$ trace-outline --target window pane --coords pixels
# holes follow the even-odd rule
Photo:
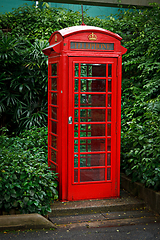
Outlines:
[[[112,77],[112,64],[108,64],[108,77]]]
[[[51,170],[56,172],[56,165],[50,162],[49,161],[49,166]]]
[[[105,139],[84,139],[80,140],[80,152],[92,152],[105,151]]]
[[[104,79],[81,79],[81,91],[84,92],[105,92],[106,90],[106,80]]]
[[[78,124],[75,124],[74,127],[74,137],[78,137]]]
[[[78,152],[78,140],[74,140],[74,152]]]
[[[57,108],[55,107],[51,107],[52,112],[51,113],[51,118],[57,120]]]
[[[74,171],[74,182],[78,182],[78,170],[76,168]]]
[[[51,121],[51,129],[52,127],[51,131],[52,133],[57,134],[57,122]]]
[[[111,136],[111,124],[107,124],[107,136]]]
[[[108,138],[107,143],[107,151],[111,151],[111,140],[112,139]]]
[[[78,167],[78,155],[76,153],[74,156],[74,167]]]
[[[56,92],[57,88],[57,78],[52,78],[51,81],[51,90],[55,90]]]
[[[108,94],[108,107],[111,107],[111,94]]]
[[[108,109],[107,121],[111,121],[111,109]]]
[[[81,109],[80,112],[80,121],[83,122],[105,122],[105,109]]]
[[[111,168],[107,168],[107,180],[111,180]]]
[[[51,93],[51,104],[56,105],[57,105],[57,93]]]
[[[74,106],[77,107],[78,107],[78,94],[75,94]]]
[[[57,149],[57,137],[52,135],[51,136],[51,146],[56,149]]]
[[[53,76],[57,76],[57,63],[53,63],[55,64],[51,64],[51,75]]]
[[[105,169],[81,169],[80,172],[80,182],[98,181],[104,181],[105,179]]]
[[[110,166],[111,164],[111,153],[107,153],[107,166]]]
[[[105,107],[106,105],[106,95],[104,94],[81,94],[80,97],[80,103],[81,107]]]
[[[55,150],[51,149],[51,160],[56,163],[57,159],[57,152]]]
[[[101,166],[105,166],[105,154],[81,154],[80,157],[80,167],[88,167]]]
[[[111,92],[112,90],[112,85],[111,87],[112,83],[111,79],[108,79],[108,92]]]
[[[74,122],[78,122],[78,110],[76,108],[74,111]]]
[[[92,167],[101,166],[105,166],[105,154],[81,154],[80,157],[80,167]]]
[[[77,92],[78,92],[78,79],[75,79],[74,91]]]
[[[85,137],[89,136],[87,137],[94,136],[105,136],[105,124],[81,124],[80,127],[80,137]]]
[[[106,64],[85,64],[85,63],[83,64],[82,62],[81,67],[81,77],[106,77]]]
[[[75,77],[78,77],[79,75],[79,64],[77,62],[75,65]]]
[[[88,77],[88,76],[92,77],[92,65],[90,64],[81,64],[81,77]]]
[[[80,152],[91,152],[91,140],[89,139],[90,140],[83,139],[81,140],[80,141]]]

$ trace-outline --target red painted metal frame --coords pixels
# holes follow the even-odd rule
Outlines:
[[[127,50],[123,47],[122,47],[120,42],[122,38],[118,35],[100,28],[88,26],[77,26],[63,29],[52,34],[49,41],[51,45],[42,51],[48,56],[48,137],[48,161],[49,165],[56,166],[56,172],[58,173],[59,185],[59,199],[64,200],[72,200],[100,198],[119,197],[120,195],[120,153],[121,109],[121,92],[122,56]],[[111,180],[107,182],[105,174],[105,181],[83,182],[75,183],[73,179],[74,173],[74,108],[74,72],[74,63],[94,63],[107,64],[112,63],[114,66],[114,81],[112,81],[113,86],[112,86],[114,98],[112,98],[114,106],[114,114],[112,110],[111,128],[112,126],[112,147],[111,151],[112,161],[112,169]],[[71,49],[70,46],[71,41],[78,42],[86,42],[91,43],[89,36],[93,36],[96,39],[91,42],[101,43],[114,43],[114,50],[97,50]],[[57,72],[57,91],[51,91],[51,64],[55,64],[56,62],[58,67]],[[57,93],[57,106],[54,106],[58,109],[57,120],[51,120],[51,97],[51,93]],[[51,140],[51,135],[56,136],[52,131],[52,122],[57,123],[57,149],[53,148]],[[51,159],[51,153],[50,149],[56,150],[57,154],[56,164]],[[73,124],[68,124],[68,116],[72,116],[73,120]],[[104,94],[99,92],[85,92],[85,94]],[[92,165],[92,169],[103,169],[105,166],[93,167]],[[107,139],[107,128],[105,137],[98,137],[98,139]],[[92,122],[92,124],[104,124],[101,122]],[[97,137],[87,137],[87,139],[93,139]],[[107,155],[107,151],[101,152]],[[104,123],[107,125],[107,118]],[[80,165],[76,168],[80,170]],[[107,95],[107,88],[106,90],[106,97]],[[91,124],[87,122],[84,124]],[[95,152],[90,154],[97,154]],[[80,105],[76,108],[79,109]],[[102,109],[108,109],[107,107]],[[86,109],[90,109],[87,106]],[[105,143],[107,147],[107,141]],[[83,169],[89,169],[87,167]]]
[[[105,153],[105,166],[83,167],[83,169],[105,169],[105,181],[84,182],[80,182],[80,175],[78,175],[78,181],[79,182],[75,183],[73,178],[74,174],[74,139],[78,139],[74,137],[74,125],[78,123],[74,123],[74,118],[73,116],[73,124],[68,126],[70,134],[68,137],[69,152],[68,159],[70,159],[69,163],[68,174],[68,200],[74,200],[85,199],[115,197],[119,196],[119,187],[118,189],[119,184],[114,180],[119,179],[119,174],[121,174],[117,171],[117,167],[119,164],[117,157],[116,159],[115,150],[117,148],[116,135],[116,124],[117,112],[116,106],[117,98],[116,100],[117,78],[116,70],[117,66],[117,58],[95,58],[91,60],[84,57],[78,58],[80,57],[73,57],[75,58],[70,58],[69,67],[70,72],[69,73],[70,78],[69,81],[69,97],[70,95],[69,104],[69,115],[74,116],[74,86],[73,78],[85,79],[85,77],[80,77],[80,72],[78,77],[74,77],[74,66],[73,68],[74,63],[86,63],[93,64],[97,63],[104,64],[113,64],[113,74],[112,79],[113,77],[112,86],[113,92],[111,93],[112,97],[112,113],[112,118],[113,120],[111,124],[112,128],[111,131],[112,133],[110,138],[112,139],[112,150],[108,152],[112,152],[112,159],[111,170],[112,168],[111,176],[111,180],[107,181],[107,138],[108,140],[107,133],[107,109],[111,109],[107,107],[107,96],[108,98],[107,83],[106,86],[106,92],[80,92],[79,88],[79,94],[97,94],[102,95],[100,94],[106,95],[106,107],[86,107],[86,109],[106,109],[106,118],[105,122],[81,122],[81,124],[106,124],[106,132],[105,136],[101,137],[81,137],[80,139],[105,139],[105,152],[89,152],[89,154],[100,154]],[[108,72],[104,78],[104,79],[108,80]],[[99,77],[88,77],[94,79]],[[77,169],[80,171],[80,164]],[[80,110],[80,100],[78,108]],[[85,152],[80,153],[85,155]],[[80,127],[79,129],[79,136],[80,134]],[[80,121],[80,115],[79,117],[79,123]],[[114,176],[117,175],[117,178]]]

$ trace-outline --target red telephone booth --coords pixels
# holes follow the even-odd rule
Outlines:
[[[120,197],[120,143],[121,121],[121,78],[122,56],[127,50],[121,44],[121,37],[109,31],[96,27],[81,25],[82,26],[69,27],[53,33],[49,40],[50,45],[42,51],[48,56],[48,158],[49,166],[58,173],[59,179],[59,197],[62,201],[66,200],[94,199]]]

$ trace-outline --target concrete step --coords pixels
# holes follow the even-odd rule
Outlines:
[[[114,227],[130,225],[135,225],[144,224],[148,225],[148,223],[160,222],[160,218],[159,215],[153,213],[147,210],[136,210],[132,211],[128,211],[122,212],[124,211],[116,212],[107,212],[91,214],[84,214],[76,216],[68,216],[50,217],[50,221],[54,224],[55,228],[63,228],[70,229],[82,227],[94,228],[95,227]]]
[[[111,212],[126,211],[143,208],[145,207],[145,202],[136,198],[132,196],[128,193],[122,190],[121,193],[121,197],[116,199],[112,199],[92,200],[72,201],[68,202],[62,202],[58,201],[54,203],[51,207],[52,211],[49,215],[50,218],[55,217],[69,215],[87,214],[96,213],[106,212],[110,211]]]

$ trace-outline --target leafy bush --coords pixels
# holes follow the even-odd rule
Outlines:
[[[57,187],[56,174],[48,169],[47,160],[47,128],[35,128],[30,130],[26,131],[18,137],[8,137],[4,132],[0,137],[0,204],[0,209],[8,212],[11,209],[18,209],[22,213],[39,213],[44,215],[51,211],[50,206],[51,201],[58,198]]]
[[[42,49],[47,46],[47,41],[36,40],[33,44],[21,37],[15,37],[10,34],[6,35],[1,32],[0,45],[1,49],[0,58],[1,69],[0,78],[0,110],[1,126],[5,126],[12,131],[19,132],[26,128],[27,130],[33,126],[37,126],[39,127],[47,125],[47,57],[42,53]]]
[[[121,169],[135,181],[143,182],[147,186],[159,190],[160,186],[159,142],[160,130],[159,116],[160,110],[160,92],[159,88],[160,84],[160,33],[159,29],[160,23],[160,9],[158,5],[153,5],[151,9],[121,11],[117,17],[110,16],[105,19],[93,18],[85,14],[84,19],[84,23],[88,25],[98,26],[116,33],[123,37],[122,44],[129,50],[123,57],[122,105],[122,154]],[[1,34],[0,45],[3,50],[0,56],[1,71],[0,74],[0,113],[1,121],[0,125],[9,127],[10,131],[20,132],[25,128],[29,128],[33,126],[42,126],[47,125],[47,58],[42,54],[41,50],[48,43],[46,41],[54,31],[67,27],[81,24],[81,14],[78,12],[68,11],[64,9],[48,8],[43,9],[26,6],[0,16],[0,29],[10,29],[11,33],[7,35]]]
[[[151,10],[148,9],[141,12],[135,11],[132,13],[126,13],[124,18],[127,20],[133,35],[132,39],[124,44],[128,49],[128,53],[124,55],[124,76],[127,78],[123,80],[122,107],[122,156],[121,169],[128,175],[130,175],[133,181],[138,181],[145,184],[145,186],[153,188],[156,190],[160,190],[160,150],[159,146],[160,138],[160,87],[160,34],[159,30],[160,22],[160,8],[155,6]]]

